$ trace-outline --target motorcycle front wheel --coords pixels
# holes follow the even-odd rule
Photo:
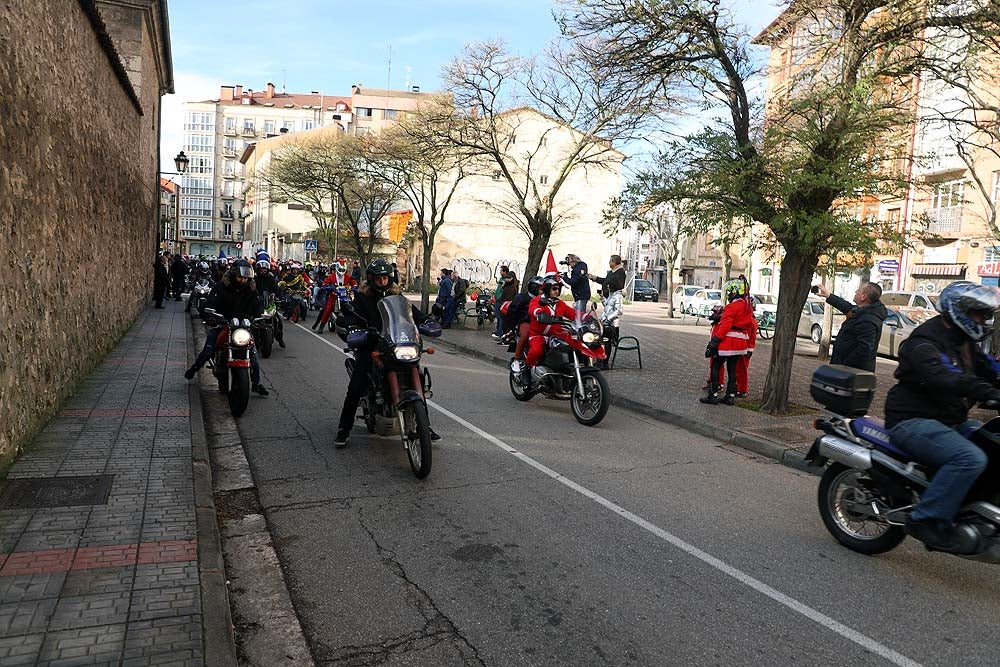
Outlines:
[[[412,471],[417,479],[424,479],[430,474],[432,459],[431,440],[429,420],[425,405],[421,402],[415,401],[406,405],[403,409],[403,423],[402,438]]]
[[[230,374],[231,378],[228,396],[228,400],[231,413],[234,417],[239,417],[244,413],[248,405],[250,390],[250,386],[249,369],[241,368],[232,368]]]
[[[900,544],[907,537],[902,527],[889,524],[883,518],[872,516],[871,504],[881,503],[884,511],[897,505],[892,499],[880,497],[877,490],[872,491],[872,482],[866,472],[848,467],[839,463],[833,463],[824,472],[818,488],[818,507],[824,524],[836,540],[849,549],[867,555],[874,555],[888,552]]]
[[[581,373],[585,397],[581,399],[577,387],[573,388],[570,402],[573,415],[578,422],[586,426],[593,426],[599,423],[605,417],[610,405],[610,391],[607,382],[599,370],[588,370]]]
[[[262,358],[269,358],[271,355],[273,347],[274,335],[273,329],[269,327],[265,327],[260,338],[260,350]]]

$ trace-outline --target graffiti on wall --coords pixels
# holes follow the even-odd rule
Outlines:
[[[475,284],[486,284],[495,283],[500,276],[500,266],[507,266],[515,275],[520,276],[523,263],[517,260],[503,259],[490,263],[485,260],[477,258],[455,258],[452,268],[458,272],[460,276]]]

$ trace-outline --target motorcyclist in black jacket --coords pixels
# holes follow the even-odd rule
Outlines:
[[[209,297],[209,304],[228,321],[234,318],[251,320],[263,314],[263,307],[253,279],[253,272],[247,260],[238,260],[215,286]],[[217,339],[222,327],[215,327],[207,331],[204,347],[193,364],[184,374],[186,379],[191,380],[197,371],[214,355]],[[252,347],[250,351],[251,369],[251,390],[262,396],[267,396],[269,392],[260,384],[260,369],[255,351]]]
[[[267,306],[267,299],[269,295],[278,296],[278,287],[277,280],[272,270],[271,262],[267,259],[259,258],[255,264],[255,276],[254,281],[263,307]],[[279,316],[274,319],[274,338],[281,348],[285,348],[286,345],[283,339],[283,322]]]
[[[894,374],[899,383],[888,392],[885,409],[886,423],[892,443],[912,455],[917,462],[936,467],[937,471],[906,524],[906,531],[933,549],[957,553],[974,553],[979,550],[979,534],[974,528],[953,523],[963,500],[988,463],[985,453],[964,435],[981,426],[980,422],[968,419],[969,409],[979,402],[1000,407],[1000,392],[996,388],[1000,366],[975,345],[990,336],[995,311],[1000,307],[1000,289],[959,280],[947,286],[940,294],[937,307],[941,315],[918,326],[900,346],[898,367]]]
[[[341,313],[338,317],[338,326],[382,329],[381,315],[378,308],[378,301],[389,295],[401,293],[399,287],[391,282],[392,269],[388,262],[377,258],[367,266],[366,273],[366,281],[359,289],[354,299],[352,312]],[[347,445],[350,432],[355,421],[358,405],[368,388],[368,380],[372,366],[372,359],[368,348],[356,356],[356,363],[347,389],[334,443],[335,448],[342,448]],[[415,306],[411,306],[415,323],[421,323],[431,319],[419,311]],[[432,429],[431,434],[432,440],[441,439]]]

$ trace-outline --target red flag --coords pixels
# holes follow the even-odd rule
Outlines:
[[[559,279],[559,273],[555,259],[553,253],[551,249],[549,249],[547,254],[545,272],[544,277],[555,276]]]

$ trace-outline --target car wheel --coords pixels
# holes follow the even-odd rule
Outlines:
[[[651,301],[655,303],[658,302],[658,295],[654,294],[651,297]]]
[[[822,328],[818,325],[813,325],[811,330],[810,337],[813,343],[818,344],[821,342],[822,336]]]

